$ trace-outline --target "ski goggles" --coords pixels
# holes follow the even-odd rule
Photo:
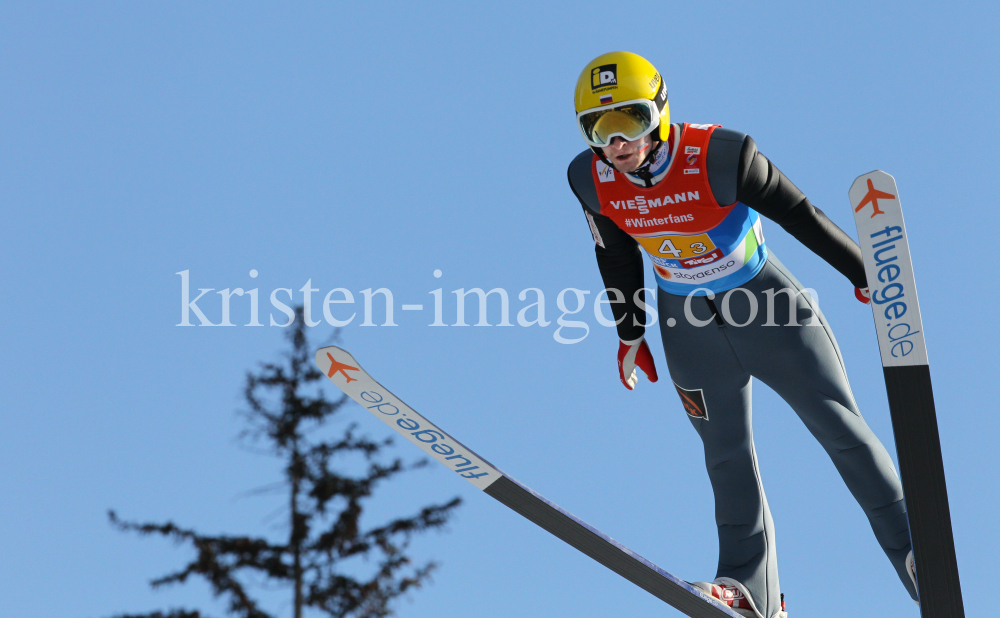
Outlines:
[[[660,125],[660,110],[653,100],[637,99],[586,110],[577,114],[578,124],[587,143],[595,147],[605,147],[610,145],[614,137],[621,137],[627,141],[634,141],[648,135]]]

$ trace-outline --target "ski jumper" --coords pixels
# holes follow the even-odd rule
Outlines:
[[[691,423],[703,441],[706,463],[715,498],[720,554],[716,577],[732,578],[745,586],[765,618],[772,618],[780,609],[780,593],[773,526],[754,451],[751,418],[752,376],[767,384],[789,404],[827,453],[868,518],[877,539],[913,599],[917,596],[903,564],[911,546],[901,485],[889,455],[862,418],[853,397],[837,343],[823,315],[799,283],[766,246],[758,212],[774,220],[860,287],[867,287],[859,247],[821,212],[758,151],[749,136],[712,125],[673,125],[669,142],[663,143],[655,155],[668,161],[664,171],[641,179],[613,170],[589,150],[580,154],[569,167],[570,184],[583,206],[595,241],[599,265],[606,288],[620,290],[627,302],[611,305],[622,341],[642,337],[645,313],[631,300],[642,287],[641,247],[650,257],[656,276],[661,335],[670,376]]]

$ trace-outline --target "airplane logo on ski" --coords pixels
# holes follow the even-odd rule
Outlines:
[[[357,378],[353,378],[348,375],[345,370],[361,371],[359,370],[361,369],[336,361],[333,357],[328,351],[326,356],[331,360],[331,365],[327,375],[332,379],[335,374],[339,372],[345,377],[347,384],[353,381],[357,381]]]
[[[874,208],[871,217],[885,213],[878,206],[877,199],[896,199],[896,196],[889,193],[877,190],[874,187],[870,177],[867,181],[868,191],[860,203],[855,209],[855,212],[858,212],[870,202]]]

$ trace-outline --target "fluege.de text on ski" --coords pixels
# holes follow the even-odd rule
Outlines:
[[[490,470],[481,470],[482,466],[477,465],[478,458],[470,453],[463,447],[425,419],[418,420],[411,418],[392,402],[391,398],[374,389],[361,392],[360,397],[366,402],[366,408],[389,417],[399,417],[393,419],[395,423],[410,440],[429,451],[431,455],[464,478],[471,480],[489,476]]]
[[[871,298],[873,303],[880,306],[883,316],[889,322],[887,335],[891,343],[890,354],[896,358],[908,356],[914,348],[914,343],[910,339],[919,333],[907,321],[902,319],[907,313],[907,291],[900,276],[902,271],[899,265],[893,264],[898,258],[897,243],[903,239],[900,226],[888,226],[869,235],[874,241],[872,245],[878,281],[885,285],[880,288],[873,288]]]

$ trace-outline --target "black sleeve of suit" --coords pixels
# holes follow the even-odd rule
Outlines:
[[[742,136],[735,178],[735,193],[729,201],[723,201],[731,196],[715,194],[721,205],[738,200],[775,222],[841,273],[855,286],[865,288],[867,284],[860,248],[850,237],[809,201],[803,193],[770,161],[758,151],[755,142],[749,137],[734,131],[717,129],[712,138],[708,152],[708,168],[714,192],[716,183],[712,177],[722,171],[723,165],[712,165],[712,154],[717,142],[715,134],[719,134],[720,141],[730,142],[719,147],[719,154],[728,159],[727,150],[733,154],[734,138]],[[728,186],[719,192],[726,194]]]
[[[617,333],[622,340],[631,341],[643,336],[645,328],[645,311],[640,311],[634,299],[637,292],[643,303],[647,302],[643,290],[643,259],[637,241],[622,230],[609,218],[601,214],[590,168],[593,153],[588,149],[573,160],[568,171],[569,184],[586,212],[593,220],[604,247],[594,243],[598,266],[606,289],[619,291],[624,302],[609,305],[617,325]],[[609,292],[609,300],[614,301],[616,297],[614,292]]]

